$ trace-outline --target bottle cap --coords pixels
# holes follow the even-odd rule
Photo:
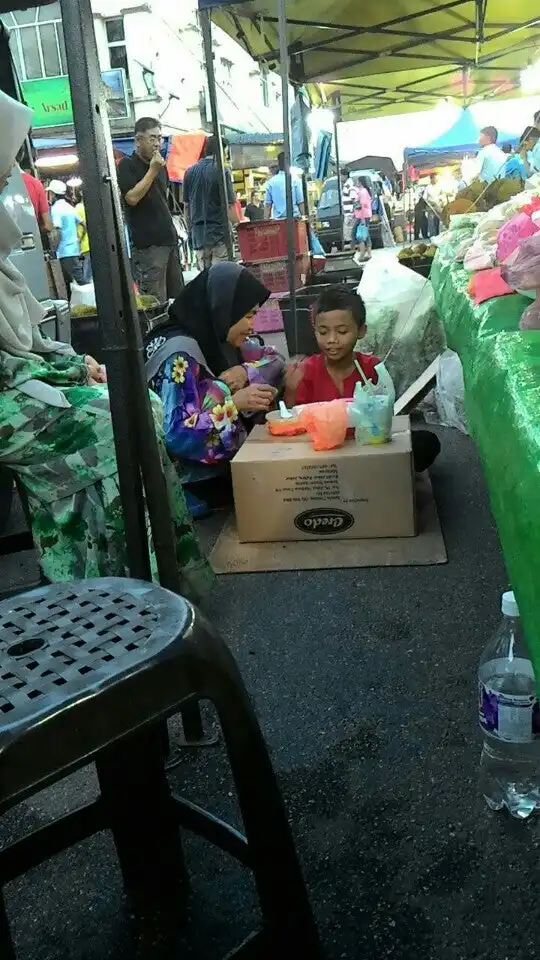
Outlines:
[[[519,617],[519,610],[513,591],[503,592],[502,597],[501,608],[503,615],[511,617]]]

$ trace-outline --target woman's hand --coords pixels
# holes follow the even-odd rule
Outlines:
[[[219,379],[226,383],[233,394],[245,387],[248,383],[248,375],[244,367],[240,365],[237,365],[225,371],[220,375]]]
[[[265,384],[253,384],[239,390],[234,394],[233,399],[236,407],[239,412],[251,413],[260,412],[267,412],[273,403],[277,393],[277,389]]]

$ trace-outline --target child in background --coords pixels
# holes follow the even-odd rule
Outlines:
[[[314,328],[317,341],[321,353],[306,358],[286,374],[286,401],[288,406],[334,400],[343,398],[352,400],[356,384],[367,379],[377,384],[376,366],[381,361],[375,356],[355,351],[356,340],[364,337],[367,331],[365,306],[361,297],[344,286],[332,285],[321,294],[315,306]],[[415,469],[419,472],[429,468],[440,451],[440,443],[436,435],[428,431],[416,430],[411,434]]]

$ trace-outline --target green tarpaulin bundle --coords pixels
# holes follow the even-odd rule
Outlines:
[[[461,239],[472,234],[475,224],[473,218],[461,218],[461,224],[451,230],[446,241],[437,254],[431,274],[437,306],[445,327],[449,346],[459,354],[463,365],[467,421],[481,457],[488,486],[492,510],[497,524],[509,578],[517,597],[530,653],[540,688],[540,331],[520,332],[519,325],[521,314],[531,301],[517,294],[490,300],[476,308],[467,292],[469,276],[460,263],[453,262],[453,254]]]

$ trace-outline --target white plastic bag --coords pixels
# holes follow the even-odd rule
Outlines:
[[[435,397],[437,412],[437,422],[444,426],[455,428],[468,435],[464,404],[464,385],[462,365],[458,355],[454,352],[448,349],[440,356],[437,374],[435,392]]]
[[[71,307],[84,305],[85,306],[96,306],[96,301],[93,281],[87,284],[79,285],[74,279],[71,283]]]
[[[357,345],[359,350],[374,354],[384,361],[395,386],[396,396],[401,396],[446,347],[444,329],[436,311],[432,283],[406,266],[401,265],[395,256],[374,257],[366,265],[358,290],[366,305],[367,336]]]

